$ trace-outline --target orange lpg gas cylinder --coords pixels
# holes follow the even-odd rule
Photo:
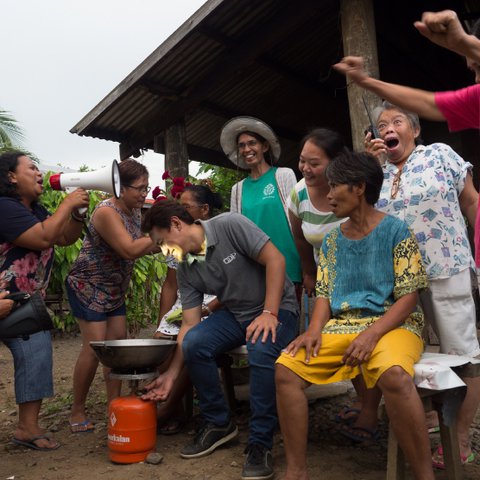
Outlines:
[[[133,395],[116,398],[110,402],[108,413],[109,417],[108,434],[108,440],[109,456],[111,461],[124,464],[133,463],[144,461],[149,453],[155,450],[156,446],[156,406],[155,402],[142,400]]]

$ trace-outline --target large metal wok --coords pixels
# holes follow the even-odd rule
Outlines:
[[[122,371],[143,369],[156,367],[165,361],[176,345],[177,341],[154,339],[125,339],[121,340],[91,341],[90,344],[102,364],[115,370],[122,370]]]

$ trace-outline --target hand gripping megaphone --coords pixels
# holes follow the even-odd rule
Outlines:
[[[119,170],[117,161],[113,160],[112,165],[93,171],[86,172],[64,173],[53,174],[49,179],[50,185],[53,190],[64,190],[70,193],[77,188],[82,188],[88,190],[97,190],[113,194],[116,198],[120,197],[121,184]],[[80,209],[84,211],[87,209]]]

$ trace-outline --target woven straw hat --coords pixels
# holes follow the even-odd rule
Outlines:
[[[270,146],[270,151],[272,156],[272,160],[276,161],[280,158],[281,149],[279,141],[273,130],[267,124],[256,118],[247,116],[239,116],[231,119],[223,126],[220,137],[220,143],[223,150],[232,163],[243,169],[249,169],[243,158],[238,156],[237,140],[239,135],[244,132],[254,132],[266,139]]]

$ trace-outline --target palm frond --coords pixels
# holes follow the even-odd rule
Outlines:
[[[12,148],[17,145],[21,144],[25,137],[23,132],[16,119],[7,111],[0,109],[0,148]]]

